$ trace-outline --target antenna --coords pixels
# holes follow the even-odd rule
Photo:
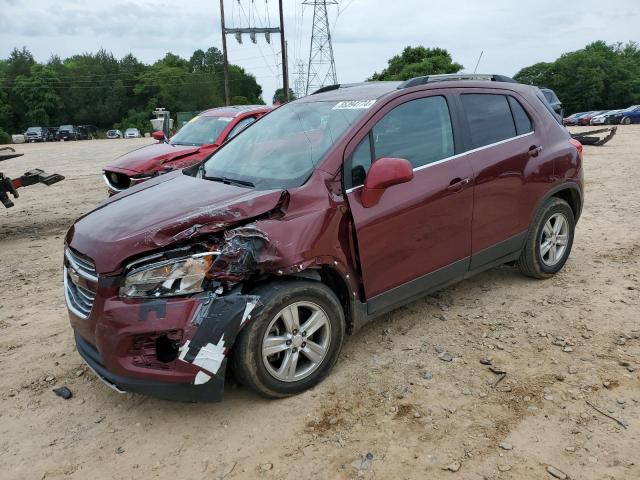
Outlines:
[[[477,71],[479,65],[484,53],[484,50],[482,51],[481,52],[477,62],[473,73],[475,74]]]
[[[303,5],[314,6],[313,24],[308,67],[307,71],[306,94],[328,85],[332,85],[337,84],[337,77],[327,10],[327,5],[338,5],[338,0],[304,0]]]

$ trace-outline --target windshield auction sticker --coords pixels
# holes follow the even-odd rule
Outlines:
[[[376,100],[364,100],[360,101],[342,101],[337,104],[333,108],[333,110],[341,110],[364,109],[368,109],[375,104]]]

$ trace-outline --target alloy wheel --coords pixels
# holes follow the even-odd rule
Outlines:
[[[549,267],[555,266],[563,259],[567,249],[569,238],[569,224],[567,218],[561,213],[556,213],[549,218],[545,224],[542,233],[539,246],[541,259],[543,263]]]
[[[331,340],[331,326],[328,316],[320,306],[311,302],[296,302],[282,309],[270,322],[262,342],[262,354],[263,362],[270,375],[283,382],[294,382],[302,380],[310,376],[322,363],[329,349]]]

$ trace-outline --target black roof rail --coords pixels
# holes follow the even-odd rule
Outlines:
[[[310,94],[314,95],[343,88],[348,88],[360,86],[368,84],[370,82],[358,82],[360,83],[339,84],[331,85],[322,87],[319,89]]]
[[[517,81],[507,76],[494,74],[443,74],[439,75],[435,75],[416,77],[408,80],[399,85],[396,89],[404,89],[416,86],[439,82],[448,81],[470,80],[483,81],[489,81],[513,83],[518,83]]]
[[[314,92],[310,95],[314,95],[330,91],[339,89],[341,85],[339,84],[333,84],[335,85],[330,85],[322,87]]]

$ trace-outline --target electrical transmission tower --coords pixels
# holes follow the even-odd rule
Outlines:
[[[297,98],[303,98],[306,94],[306,75],[304,63],[301,59],[296,62],[296,67],[294,85],[294,91]]]
[[[331,38],[331,34],[327,10],[327,5],[334,5],[338,4],[338,0],[305,0],[302,5],[309,5],[314,7],[313,24],[306,87],[306,94],[309,94],[323,86],[337,84],[337,78]]]

